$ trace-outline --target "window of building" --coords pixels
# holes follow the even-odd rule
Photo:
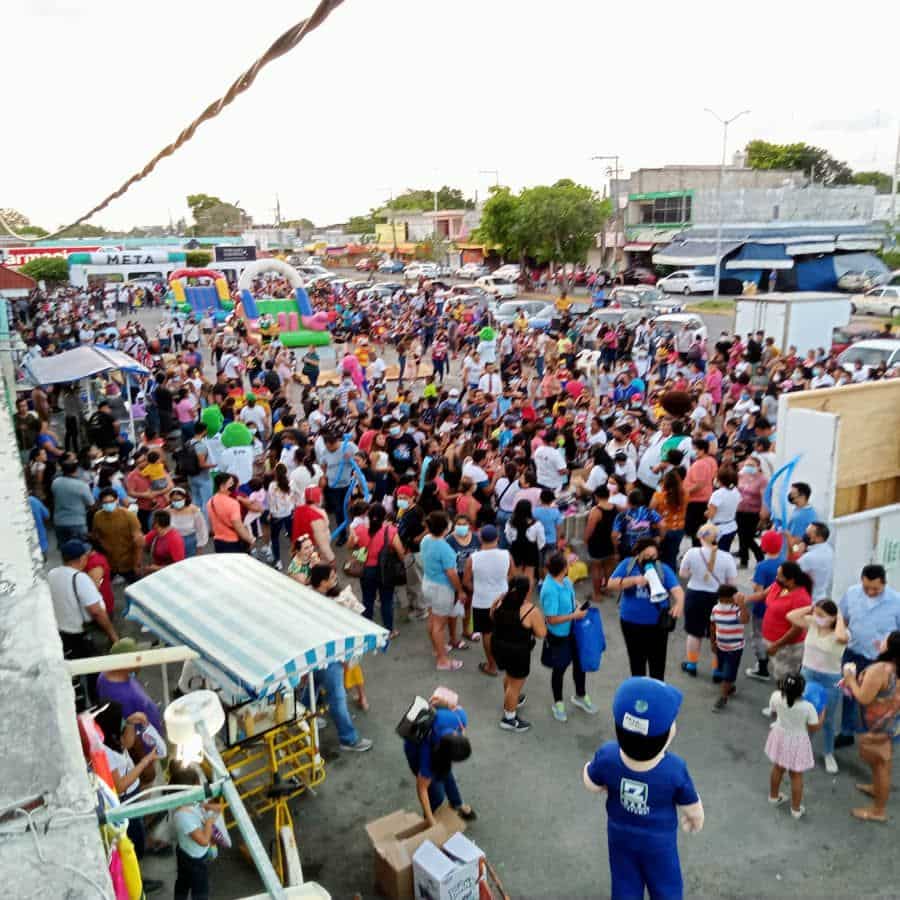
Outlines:
[[[691,208],[692,198],[686,195],[682,196],[658,198],[640,204],[641,218],[641,223],[646,225],[661,224],[679,224],[691,221]]]

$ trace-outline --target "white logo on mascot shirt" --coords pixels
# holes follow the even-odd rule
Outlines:
[[[620,782],[620,803],[626,812],[636,815],[644,816],[649,815],[648,796],[648,788],[647,784],[623,777]]]

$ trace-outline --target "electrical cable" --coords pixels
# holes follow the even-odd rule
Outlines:
[[[44,854],[41,846],[37,828],[34,823],[32,815],[28,810],[20,808],[14,811],[18,814],[23,815],[28,819],[28,829],[32,835],[39,861],[45,866],[52,864],[57,866],[82,878],[92,886],[103,900],[114,900],[102,885],[84,872],[73,866],[53,860],[47,858]]]
[[[174,141],[158,152],[142,169],[131,176],[118,188],[87,212],[68,225],[40,238],[23,236],[16,233],[0,214],[0,226],[12,236],[26,243],[55,238],[72,228],[85,222],[104,209],[114,200],[122,196],[136,183],[147,177],[162,159],[172,155],[193,137],[199,126],[217,116],[242,93],[249,89],[262,69],[271,62],[293,50],[307,34],[319,27],[344,0],[320,0],[312,14],[286,31],[272,43],[265,53],[234,81],[222,97],[212,103],[183,130]]]

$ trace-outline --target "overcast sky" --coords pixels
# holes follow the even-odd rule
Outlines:
[[[348,0],[292,53],[266,67],[252,88],[149,177],[93,220],[110,228],[159,223],[188,214],[185,195],[203,191],[240,204],[259,222],[272,221],[276,192],[285,218],[306,216],[319,224],[344,220],[408,188],[450,184],[483,196],[495,178],[478,170],[498,169],[501,182],[516,188],[566,177],[603,189],[606,164],[590,161],[591,154],[619,154],[624,170],[673,163],[718,163],[722,128],[703,108],[709,106],[725,117],[749,107],[729,135],[729,154],[755,137],[781,142],[800,140],[824,146],[856,169],[890,169],[897,140],[897,63],[890,44],[842,30],[848,8],[804,0],[757,0],[751,7],[694,0],[617,4],[577,0]],[[0,158],[0,207],[15,207],[49,230],[75,219],[147,162],[293,22],[315,7],[314,1],[158,0],[8,0],[3,4],[5,112]],[[893,34],[900,16],[894,4],[859,0],[851,6],[854,22],[880,23]]]

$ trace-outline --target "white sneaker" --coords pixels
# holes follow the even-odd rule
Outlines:
[[[792,806],[791,811],[791,816],[795,819],[799,819],[804,816],[805,812],[805,808],[802,804],[799,808],[795,809]]]
[[[839,767],[833,754],[829,753],[824,755],[824,759],[825,769],[828,774],[834,775],[839,772]]]
[[[767,706],[761,710],[762,715],[766,717],[770,717],[772,715],[772,711],[770,707]]]

